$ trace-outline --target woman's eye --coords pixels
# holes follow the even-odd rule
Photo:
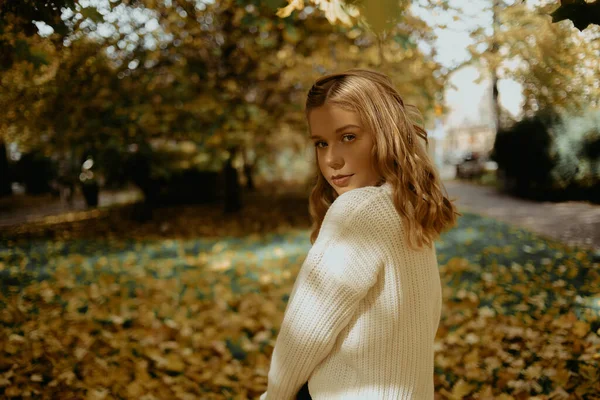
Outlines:
[[[317,141],[319,142],[315,142],[315,147],[319,148],[323,148],[324,147],[319,145],[321,144],[326,144],[326,143],[322,141]],[[347,134],[343,136],[342,139],[344,139],[348,137],[351,137],[353,139],[357,136],[353,134]],[[349,141],[351,141],[350,139]]]

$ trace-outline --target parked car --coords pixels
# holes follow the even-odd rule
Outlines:
[[[491,161],[485,156],[480,153],[474,152],[467,152],[456,165],[456,177],[460,179],[473,179],[478,178],[485,174],[485,173],[495,171],[497,168],[497,163]]]

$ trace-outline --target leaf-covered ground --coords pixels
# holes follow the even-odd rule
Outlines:
[[[242,216],[223,217],[214,207],[204,206],[159,210],[153,223],[132,223],[124,210],[95,210],[20,228],[6,234],[0,245],[0,396],[10,398],[79,399],[254,399],[265,390],[271,352],[293,281],[310,247],[308,223],[304,201],[273,200],[250,203]],[[598,255],[582,249],[573,249],[492,220],[465,213],[456,228],[444,235],[437,245],[445,301],[436,341],[435,378],[437,397],[453,399],[600,399],[600,269]]]

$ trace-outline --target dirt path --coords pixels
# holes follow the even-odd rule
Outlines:
[[[446,180],[445,185],[451,198],[455,198],[460,209],[488,216],[535,232],[558,240],[567,244],[588,247],[600,252],[600,206],[582,202],[540,203],[514,198],[498,192],[492,187],[480,186],[454,180]],[[86,209],[82,198],[77,198],[72,208],[66,206],[56,199],[40,198],[37,204],[23,204],[15,208],[7,208],[8,198],[0,202],[0,228],[8,226],[42,219],[47,216],[61,214]],[[140,194],[133,191],[114,192],[102,192],[100,198],[100,206],[108,206],[112,204],[130,202]]]
[[[15,225],[42,220],[46,217],[86,210],[87,207],[82,196],[78,193],[75,197],[72,206],[67,205],[58,198],[50,195],[33,196],[21,195],[16,195],[12,198],[7,197],[0,199],[0,228]],[[101,191],[99,197],[99,207],[106,207],[117,204],[126,204],[134,201],[142,196],[140,192],[135,190],[121,190],[119,191]]]
[[[588,247],[600,252],[600,206],[585,202],[541,203],[514,198],[498,192],[495,188],[475,185],[452,180],[444,183],[451,198],[455,198],[459,209],[495,218],[502,221],[525,228],[545,236],[553,238],[567,244]]]

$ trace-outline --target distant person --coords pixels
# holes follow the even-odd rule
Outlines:
[[[62,202],[72,209],[74,202],[75,190],[78,179],[78,171],[73,166],[72,159],[68,158],[59,161],[58,177],[59,195]]]
[[[321,77],[310,89],[306,103],[306,115],[318,166],[317,179],[309,199],[309,208],[312,219],[311,248],[300,270],[290,296],[272,355],[266,392],[261,395],[260,400],[319,399],[361,400],[434,399],[434,341],[441,316],[442,290],[434,242],[441,233],[454,225],[458,214],[454,205],[448,198],[435,166],[421,140],[427,141],[427,134],[417,123],[418,110],[405,103],[387,76],[377,72],[353,68],[346,72]]]
[[[239,182],[238,170],[233,165],[233,161],[237,153],[237,147],[229,147],[229,157],[224,168],[225,192],[225,204],[224,213],[234,213],[238,211],[242,208],[241,191],[241,186]]]

